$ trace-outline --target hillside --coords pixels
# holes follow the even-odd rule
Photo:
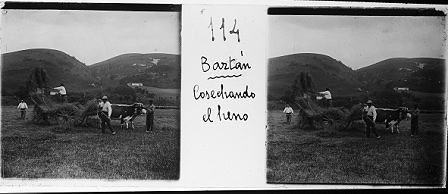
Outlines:
[[[275,97],[278,97],[282,95],[288,90],[290,90],[296,76],[301,72],[308,72],[312,75],[317,91],[324,91],[327,86],[334,95],[344,96],[359,92],[359,89],[363,84],[357,80],[356,75],[353,70],[346,66],[342,63],[328,56],[319,54],[307,53],[302,53],[300,54],[296,54],[283,56],[269,59],[268,66],[268,95]]]
[[[409,90],[433,93],[437,93],[444,92],[445,86],[445,59],[429,58],[391,58],[357,70],[355,71],[359,80],[365,84],[369,90],[381,90],[385,88],[402,87],[409,87]]]
[[[48,74],[50,87],[54,87],[58,86],[63,82],[69,92],[73,92],[84,91],[93,87],[89,84],[96,82],[96,79],[91,75],[87,66],[79,61],[75,58],[61,51],[49,49],[28,49],[20,51],[2,54],[2,94],[11,94],[17,91],[17,89],[21,86],[25,87],[25,82],[28,78],[31,71],[34,67],[43,66]]]
[[[134,53],[130,54],[124,54],[89,66],[91,72],[94,77],[101,81],[103,85],[125,84],[131,82],[135,82],[142,83],[146,86],[150,86],[162,88],[180,88],[180,56],[176,55],[156,53],[150,54],[139,54]]]

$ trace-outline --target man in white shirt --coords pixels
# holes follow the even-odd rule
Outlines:
[[[63,103],[67,102],[66,91],[66,90],[63,84],[62,83],[59,87],[55,87],[54,89],[59,91],[59,93],[62,99],[62,103]]]
[[[381,137],[377,134],[375,126],[375,121],[377,116],[376,109],[372,104],[372,102],[373,101],[369,100],[367,102],[367,108],[363,110],[365,114],[365,116],[363,119],[365,122],[367,126],[366,127],[366,134],[369,139],[370,135],[370,129],[372,129],[374,134],[375,134],[378,139]]]
[[[290,104],[286,104],[286,106],[283,112],[284,113],[286,114],[287,123],[290,124],[291,124],[291,118],[293,113],[294,113],[293,109],[288,105]]]
[[[102,103],[101,101],[99,105],[100,107],[99,116],[101,120],[101,123],[102,133],[105,133],[105,128],[107,124],[107,126],[113,135],[115,135],[115,131],[111,128],[110,120],[111,122],[112,108],[110,103],[108,100],[107,96],[103,96],[102,99]]]
[[[21,114],[21,119],[24,120],[26,119],[26,111],[28,108],[27,104],[22,100],[21,101],[18,106],[17,108],[20,110]]]
[[[332,100],[331,91],[330,93],[329,88],[326,88],[326,91],[320,92],[317,93],[324,95],[323,96],[326,100],[326,106],[328,107],[332,107]]]

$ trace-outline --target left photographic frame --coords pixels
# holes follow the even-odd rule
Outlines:
[[[6,179],[119,179],[142,180],[178,180],[180,169],[180,91],[181,64],[180,59],[181,5],[153,4],[52,3],[28,3],[6,2],[2,10],[1,55],[1,178]]]

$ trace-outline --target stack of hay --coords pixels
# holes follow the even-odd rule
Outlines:
[[[339,108],[329,107],[331,108],[326,108],[318,106],[315,102],[309,99],[298,99],[297,104],[300,108],[299,119],[299,127],[306,129],[312,129],[310,130],[320,129],[335,130],[340,129],[344,125],[346,118],[346,114]]]
[[[98,103],[96,99],[95,99],[88,101],[84,106],[84,107],[81,113],[81,117],[90,116],[96,115],[99,110],[99,108]]]
[[[41,93],[32,93],[31,98],[35,104],[33,111],[33,122],[37,124],[41,124],[50,125],[59,124],[63,123],[65,125],[73,126],[74,124],[79,118],[81,114],[81,110],[84,108],[81,104],[77,105],[73,103],[65,103],[61,104],[57,103],[52,100],[48,96]]]
[[[41,93],[34,93],[30,94],[31,98],[35,104],[33,111],[33,122],[37,123],[38,124],[49,124],[53,122],[56,122],[56,117],[57,111],[56,106],[57,106],[55,102],[45,95]]]
[[[84,121],[87,118],[86,125],[91,125],[97,127],[98,127],[99,123],[99,119],[97,116],[97,114],[99,110],[98,101],[97,99],[93,99],[93,100],[88,101],[84,106],[80,114],[80,119],[81,119],[78,125],[81,125]],[[91,122],[90,124],[88,119],[92,116],[96,116]]]

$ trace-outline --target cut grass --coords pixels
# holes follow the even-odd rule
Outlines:
[[[66,178],[89,179],[155,179],[174,180],[179,178],[180,147],[179,142],[179,110],[157,110],[155,117],[155,131],[146,134],[145,116],[139,116],[135,121],[135,130],[129,129],[120,130],[118,121],[112,121],[112,126],[118,134],[102,134],[100,129],[88,127],[69,128],[67,129],[56,126],[38,126],[26,121],[18,120],[17,110],[13,107],[2,107],[2,178]]]
[[[305,131],[297,128],[297,116],[293,117],[293,121],[291,125],[286,124],[282,111],[270,111],[268,115],[269,129],[268,127],[267,179],[269,183],[323,183],[370,184],[410,184],[441,185],[443,181],[443,154],[445,150],[444,145],[444,119],[442,114],[422,115],[420,119],[420,135],[415,138],[410,138],[410,121],[404,121],[400,126],[400,134],[387,132],[384,129],[384,125],[378,125],[378,130],[382,139],[366,138],[362,131],[349,131],[330,133],[323,131]]]

